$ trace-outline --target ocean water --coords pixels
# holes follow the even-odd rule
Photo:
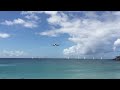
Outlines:
[[[90,59],[89,60],[75,59],[61,59],[53,58],[55,59],[49,58],[43,59],[33,58],[35,59],[25,58],[1,58],[0,61],[0,79],[23,79],[21,78],[28,79],[120,79],[120,61],[116,61],[109,59],[98,59],[94,60]]]

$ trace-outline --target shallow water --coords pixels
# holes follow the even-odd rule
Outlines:
[[[23,78],[28,79],[120,79],[120,61],[117,61],[105,59],[101,60],[97,59],[98,60],[94,60],[88,59],[90,60],[74,59],[39,59],[29,59],[31,58],[23,59],[22,58],[16,59],[9,59],[5,58],[7,59],[0,59],[0,78],[9,79]]]

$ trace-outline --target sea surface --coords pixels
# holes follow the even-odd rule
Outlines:
[[[120,61],[116,61],[109,59],[94,59],[96,60],[88,59],[83,60],[81,59],[68,59],[46,58],[33,58],[35,59],[29,58],[1,58],[0,61],[0,79],[36,79],[120,79]]]

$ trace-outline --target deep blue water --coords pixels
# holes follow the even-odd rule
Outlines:
[[[99,60],[100,59],[94,60],[90,60],[92,59],[87,60],[77,59],[42,59],[35,59],[26,58],[28,59],[23,58],[15,59],[10,58],[2,59],[1,57],[0,62],[0,78],[9,79],[23,78],[28,79],[120,79],[120,61],[116,61],[107,59]]]

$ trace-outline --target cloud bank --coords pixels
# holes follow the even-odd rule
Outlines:
[[[23,19],[21,18],[17,18],[13,20],[6,20],[0,23],[0,24],[10,26],[16,25],[20,25],[26,28],[34,28],[38,27],[38,25],[40,21],[39,15],[38,17],[36,14],[40,14],[44,13],[50,15],[54,15],[58,12],[56,11],[51,11],[53,12],[49,11],[23,11],[22,10],[21,15],[23,15],[24,18]]]
[[[23,51],[19,50],[3,50],[3,54],[2,52],[3,56],[25,56],[27,54]]]
[[[51,13],[49,18],[47,18],[47,22],[55,28],[53,29],[38,33],[41,35],[50,36],[57,36],[60,34],[68,34],[69,36],[68,40],[74,43],[74,45],[70,47],[64,49],[63,51],[64,55],[85,55],[97,53],[102,53],[107,52],[113,50],[114,47],[119,44],[118,41],[120,37],[120,12],[110,12],[106,11],[102,12],[103,11],[99,12],[85,11],[80,11],[82,12],[77,12],[71,13],[73,12],[67,12],[69,14],[66,14],[66,12],[61,12],[57,12],[53,14],[52,15]],[[55,26],[59,26],[61,28],[56,28]],[[79,13],[79,17],[78,15]]]

